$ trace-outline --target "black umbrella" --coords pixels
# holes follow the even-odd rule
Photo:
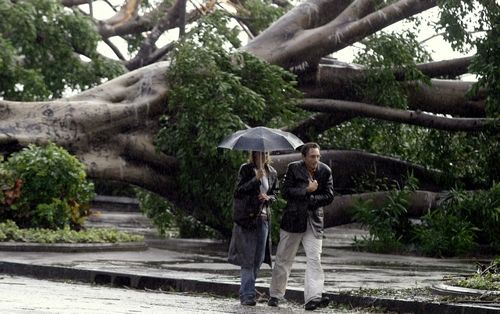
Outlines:
[[[304,144],[298,137],[291,133],[276,129],[264,127],[261,126],[238,131],[225,138],[217,147],[238,150],[243,150],[265,152],[288,150],[293,150]]]

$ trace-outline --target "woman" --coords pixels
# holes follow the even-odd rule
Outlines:
[[[241,285],[239,290],[241,304],[253,306],[256,302],[255,282],[261,265],[264,261],[271,266],[271,247],[270,228],[271,216],[270,205],[276,198],[275,193],[278,183],[276,170],[269,165],[269,155],[265,153],[252,151],[250,155],[249,162],[244,164],[240,168],[234,195],[233,210],[233,217],[234,223],[229,251],[228,262],[240,266]]]

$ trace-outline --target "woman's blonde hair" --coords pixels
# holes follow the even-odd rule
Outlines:
[[[256,154],[259,154],[263,152],[255,151],[249,151],[248,163],[249,162],[256,164],[255,163],[255,158]],[[264,155],[265,156],[264,161],[264,165],[268,165],[271,164],[271,158],[269,152],[265,152]]]

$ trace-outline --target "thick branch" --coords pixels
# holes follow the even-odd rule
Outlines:
[[[412,82],[406,83],[410,88],[406,88],[408,95],[408,102],[411,109],[442,114],[449,114],[464,117],[485,117],[485,107],[484,100],[486,96],[484,89],[475,99],[469,99],[466,95],[474,83],[464,81],[431,79],[431,86],[424,84]],[[315,72],[309,73],[301,77],[300,88],[308,98],[330,98],[346,100],[360,100],[354,85],[363,81],[367,74],[367,70],[362,66],[354,64],[348,64],[338,61],[329,65],[321,64]],[[464,65],[469,62],[468,58],[463,58],[433,63],[417,65],[427,74],[435,74],[439,72],[443,73],[448,66]]]
[[[177,0],[173,7],[169,8],[151,31],[147,37],[142,43],[139,50],[134,58],[127,63],[127,69],[135,69],[144,65],[149,64],[148,58],[156,49],[156,42],[161,35],[167,30],[174,27],[178,25],[179,19],[180,7],[186,4],[184,0]]]
[[[443,114],[450,114],[455,116],[468,117],[485,117],[486,113],[484,100],[486,96],[484,89],[480,93],[475,99],[470,99],[466,96],[468,91],[472,88],[474,82],[461,81],[457,80],[445,80],[431,79],[431,86],[420,83],[408,83],[408,101],[410,109]]]
[[[127,0],[126,2],[114,16],[103,22],[108,25],[115,26],[121,25],[125,23],[133,18],[137,16],[137,13],[141,0]]]
[[[425,75],[429,77],[450,76],[457,76],[468,73],[468,67],[469,67],[474,56],[465,57],[447,60],[438,61],[426,63],[417,64],[417,68]],[[399,80],[405,80],[404,74],[400,72],[396,72],[396,78]]]
[[[401,110],[385,107],[381,107],[363,103],[338,100],[322,99],[305,99],[301,105],[299,105],[302,109],[317,112],[346,112],[354,115],[410,124],[436,129],[440,129],[450,131],[479,131],[483,130],[487,127],[492,127],[496,128],[500,125],[498,119],[478,118],[450,118],[432,115],[417,111]]]
[[[294,134],[300,138],[305,142],[311,141],[315,141],[318,135],[331,128],[337,125],[339,125],[351,119],[352,119],[352,115],[348,113],[340,113],[332,114],[318,113],[310,116],[292,127],[283,128],[283,130],[288,131]]]
[[[287,42],[295,37],[301,31],[305,29],[312,29],[329,22],[339,15],[351,2],[351,0],[329,1],[331,0],[312,0],[300,4],[288,12],[246,45],[244,49],[257,56],[271,63],[280,64],[273,61],[280,59],[275,55],[282,54],[277,50],[284,49]]]
[[[401,187],[405,182],[406,175],[411,173],[419,182],[419,188],[424,190],[433,191],[441,191],[443,188],[443,183],[446,179],[445,175],[440,171],[430,169],[395,158],[368,153],[360,151],[334,150],[321,150],[321,160],[330,166],[333,171],[334,186],[335,192],[342,194],[350,194],[355,192],[355,188],[361,180],[376,179],[383,179],[389,182],[397,182]],[[301,159],[300,153],[280,155],[272,155],[273,165],[278,172],[278,175],[283,175],[286,171],[287,166],[290,162]]]
[[[322,57],[339,50],[398,21],[424,11],[437,5],[435,0],[401,0],[382,9],[370,14],[355,22],[339,25],[328,15],[330,23],[314,28],[309,28],[296,22],[296,18],[307,18],[313,21],[305,25],[318,25],[318,18],[300,6],[288,13],[266,31],[266,35],[257,37],[246,46],[247,50],[271,63],[280,65],[288,68],[314,60],[318,60]],[[272,46],[271,39],[276,43],[272,49],[264,49]],[[289,30],[285,36],[281,35],[284,29]],[[306,3],[310,5],[311,1]]]
[[[330,60],[329,64],[320,64],[315,72],[307,74],[307,76],[301,79],[309,83],[314,83],[317,85],[328,85],[326,86],[338,85],[342,86],[347,85],[351,85],[353,81],[365,79],[369,70],[364,67],[364,66],[356,64],[351,64],[334,60]],[[468,73],[468,68],[473,57],[463,57],[454,59],[418,64],[416,66],[423,74],[429,77],[448,76],[456,76]],[[405,81],[404,73],[399,70],[395,70],[394,73],[396,80]]]
[[[374,193],[367,193],[347,195],[336,196],[333,202],[324,208],[324,223],[326,228],[337,226],[353,222],[352,211],[356,201],[364,201],[371,200],[374,206],[381,206],[385,202],[386,202],[390,192],[376,192]],[[409,217],[420,217],[436,207],[439,200],[443,197],[444,193],[437,193],[425,191],[416,191],[411,194],[409,203],[408,214]]]
[[[150,30],[156,25],[157,21],[157,17],[159,13],[166,9],[165,5],[161,5],[157,10],[148,13],[143,16],[139,16],[126,22],[122,24],[116,25],[109,25],[100,20],[98,23],[98,31],[101,37],[105,38],[115,36],[122,36],[132,34],[139,34]],[[200,18],[201,16],[200,11],[194,10],[186,14],[186,23],[188,24]],[[172,28],[177,27],[177,21],[170,27]]]

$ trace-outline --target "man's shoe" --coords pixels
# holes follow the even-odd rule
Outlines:
[[[323,296],[320,300],[319,307],[324,308],[328,306],[330,302],[330,300],[328,296]]]
[[[312,311],[319,307],[320,301],[320,299],[319,298],[311,300],[305,304],[305,310]]]
[[[316,298],[310,301],[305,304],[305,310],[309,310],[310,311],[314,310],[319,307],[322,308],[326,307],[328,306],[330,301],[329,297],[325,296],[324,296],[320,298]]]
[[[274,297],[270,297],[267,304],[269,305],[267,306],[278,307],[279,302],[278,298]]]
[[[251,306],[255,306],[256,305],[256,301],[252,299],[247,299],[249,300],[243,300],[241,301],[241,305]]]

